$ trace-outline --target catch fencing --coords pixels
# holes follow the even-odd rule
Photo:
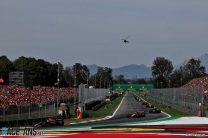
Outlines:
[[[110,95],[109,91],[110,93],[109,89],[102,89],[98,88],[100,89],[94,88],[87,88],[86,89],[85,84],[81,84],[80,86],[79,84],[79,106],[81,110],[81,111],[85,111],[85,104],[90,102],[98,100],[102,100],[106,98],[106,97]]]
[[[57,111],[57,101],[53,101],[49,103],[46,103],[32,104],[25,106],[16,106],[4,108],[0,108],[0,122],[2,121],[6,121],[23,120],[32,119],[41,118],[45,118],[49,117],[56,116],[58,112]],[[59,102],[70,103],[72,103],[72,99],[60,99]]]
[[[203,89],[200,87],[196,87],[194,88],[177,88],[159,89],[153,89],[148,92],[147,95],[149,98],[157,102],[171,107],[178,110],[179,111],[192,115],[197,115],[197,113],[203,109]]]

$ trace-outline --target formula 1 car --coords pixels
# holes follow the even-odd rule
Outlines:
[[[153,108],[149,110],[149,113],[161,113],[161,110],[157,108]]]
[[[41,127],[56,126],[63,126],[64,125],[64,121],[63,118],[49,117],[47,120],[43,121],[40,122],[33,125],[35,127]]]
[[[145,111],[137,111],[131,114],[128,114],[127,117],[130,118],[134,118],[145,117],[146,114]]]
[[[46,125],[49,126],[63,126],[64,124],[64,120],[61,118],[48,118],[46,122]]]

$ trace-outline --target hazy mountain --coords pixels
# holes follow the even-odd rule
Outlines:
[[[120,74],[125,75],[123,76],[127,79],[144,78],[148,78],[152,77],[151,70],[151,68],[146,66],[142,64],[141,65],[131,64],[132,65],[128,65],[116,68],[112,68],[112,72],[113,76],[120,75]],[[207,53],[195,58],[200,60],[202,65],[205,66],[206,70],[207,73],[208,71],[208,54]],[[94,64],[93,65],[89,65],[87,66],[90,71],[91,76],[92,75],[96,73],[97,72],[97,68],[100,66]],[[185,65],[188,61],[188,59],[185,60],[179,64],[174,67],[177,69],[181,66]]]
[[[124,75],[125,78],[129,79],[144,78],[150,78],[151,76],[151,68],[144,65],[140,65],[130,64],[132,65],[125,66],[118,68],[114,68],[112,74],[114,75],[112,76],[120,75],[120,74]]]
[[[114,76],[122,74],[127,79],[145,78],[150,78],[151,76],[151,68],[144,65],[138,65],[133,64],[129,65],[117,68],[112,68],[112,75]],[[94,64],[93,65],[89,65],[87,66],[90,71],[91,76],[92,75],[96,73],[97,72],[97,68],[100,66]]]

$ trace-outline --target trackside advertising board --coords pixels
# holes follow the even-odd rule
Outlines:
[[[115,84],[112,86],[112,90],[149,90],[153,89],[153,85],[151,84]]]

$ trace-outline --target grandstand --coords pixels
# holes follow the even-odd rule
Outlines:
[[[46,118],[52,116],[56,116],[57,114],[57,108],[60,102],[64,102],[68,103],[73,101],[74,100],[74,96],[77,91],[76,89],[72,88],[64,88],[46,87],[34,86],[32,89],[27,87],[21,86],[3,85],[0,89],[0,121],[10,121],[14,122],[16,120],[22,120]]]
[[[204,94],[208,96],[208,76],[203,76],[205,77],[197,78],[193,79],[183,86],[184,87],[191,88],[198,87],[198,86],[203,88]]]
[[[11,86],[7,85],[0,88],[0,108],[8,108],[12,106],[26,106],[30,104],[36,104],[41,103],[43,104],[52,102],[57,100],[72,99],[74,95],[74,90],[71,88],[62,88],[58,89],[54,87],[42,87],[36,86],[32,88],[32,89],[21,86]]]
[[[69,106],[69,112],[76,107],[81,107],[81,109],[85,109],[86,104],[99,101],[105,101],[105,99],[109,94],[109,89],[105,89],[85,88],[85,85],[80,85],[79,90],[76,88],[62,88],[48,87],[34,86],[31,88],[22,86],[10,85],[3,85],[0,89],[0,122],[6,126],[8,120],[12,124],[17,124],[15,121],[25,122],[21,124],[25,124],[29,119],[31,123],[35,120],[45,119],[45,118],[58,116],[59,103],[65,103]],[[73,114],[74,113],[69,113],[68,117]]]
[[[196,87],[201,87],[203,90],[203,106],[206,116],[208,116],[208,76],[203,76],[205,77],[195,78],[193,79],[183,86],[183,87],[188,88],[192,88],[192,89]]]

